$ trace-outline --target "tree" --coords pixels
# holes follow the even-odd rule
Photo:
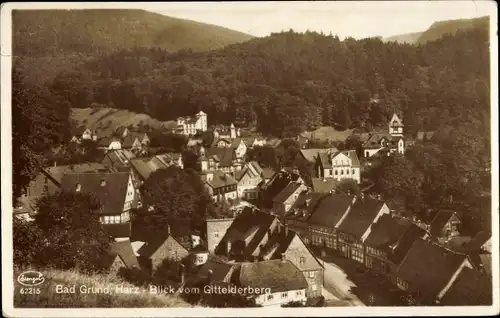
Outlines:
[[[15,63],[13,68],[12,81],[12,145],[13,167],[13,199],[15,200],[38,172],[38,168],[44,163],[43,152],[68,140],[70,135],[69,114],[69,104],[58,98],[44,86],[29,84],[23,76],[19,69],[19,64]]]
[[[207,196],[199,178],[196,174],[187,172],[175,166],[172,166],[166,169],[160,169],[155,172],[144,182],[143,189],[143,198],[146,206],[153,206],[153,211],[147,213],[144,217],[144,223],[149,229],[161,231],[165,229],[167,225],[171,225],[172,232],[178,234],[185,234],[193,224],[199,225],[204,222],[209,211],[209,204],[207,201]]]
[[[38,201],[38,213],[35,219],[35,223],[42,231],[45,241],[42,245],[39,260],[43,265],[64,269],[76,268],[85,271],[95,271],[99,269],[99,258],[109,251],[110,237],[103,231],[98,212],[102,203],[91,194],[81,193],[68,193],[62,192],[56,194],[43,197]]]
[[[424,182],[424,176],[421,171],[419,171],[411,161],[404,157],[400,156],[389,156],[382,164],[380,174],[376,180],[377,186],[387,198],[395,198],[399,197],[404,199],[407,207],[416,212],[420,210],[421,206],[420,205],[422,193],[422,186]]]
[[[37,257],[40,252],[40,241],[44,239],[38,227],[27,221],[14,217],[13,222],[13,247],[14,257],[13,261],[15,266],[23,267],[33,265],[37,263]]]
[[[354,179],[343,179],[336,183],[335,188],[336,191],[347,194],[350,193],[354,195],[357,195],[360,191],[359,187],[357,183]]]

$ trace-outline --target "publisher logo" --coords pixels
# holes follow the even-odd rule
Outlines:
[[[21,284],[25,286],[36,286],[42,284],[45,280],[45,278],[42,273],[41,273],[37,271],[27,271],[22,273],[18,276],[17,281]]]

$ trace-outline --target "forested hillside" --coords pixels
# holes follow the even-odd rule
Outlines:
[[[86,108],[93,104],[146,113],[160,120],[168,120],[184,115],[191,115],[200,109],[207,113],[210,123],[228,123],[234,121],[239,125],[255,125],[261,132],[278,135],[294,135],[307,129],[325,125],[371,128],[380,125],[385,125],[394,112],[403,114],[406,130],[410,132],[435,129],[449,124],[456,126],[465,121],[473,121],[484,130],[489,122],[489,39],[487,30],[480,28],[458,32],[418,47],[393,42],[385,43],[378,39],[355,40],[351,38],[345,40],[312,32],[301,34],[290,31],[230,46],[217,51],[194,53],[183,52],[169,53],[160,49],[137,49],[118,52],[89,62],[77,72],[68,72],[56,77],[52,88],[66,98],[73,107]]]
[[[481,18],[451,20],[439,21],[432,24],[426,31],[402,34],[400,34],[384,38],[384,42],[394,41],[400,43],[405,43],[418,45],[419,44],[424,44],[427,42],[436,40],[448,34],[454,35],[457,31],[476,28],[480,28],[487,29],[489,26],[489,21],[488,17],[479,17]]]
[[[489,28],[489,21],[488,17],[479,17],[481,18],[467,19],[460,19],[454,20],[440,21],[433,23],[429,29],[422,33],[418,39],[417,44],[424,44],[430,41],[434,41],[447,34],[455,34],[457,31],[477,28],[481,28],[485,29]]]
[[[90,57],[94,57],[118,50],[136,47],[149,47],[161,48],[172,52],[180,50],[186,50],[201,51],[218,49],[230,44],[246,41],[252,38],[250,35],[221,27],[197,22],[169,17],[142,10],[130,10],[108,9],[92,10],[21,10],[13,11],[13,52],[17,59],[21,59],[20,71],[26,74],[29,80],[35,83],[41,83],[52,80],[60,71],[75,68]]]
[[[252,39],[250,35],[221,27],[197,22],[169,17],[142,10],[114,9],[89,10],[19,10],[13,12],[14,46],[15,55],[28,56],[40,56],[76,53],[100,54],[116,50],[137,47],[157,47],[173,51],[184,49],[191,49],[196,52],[221,48],[227,45]]]

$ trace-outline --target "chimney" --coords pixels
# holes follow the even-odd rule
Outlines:
[[[286,262],[286,254],[285,253],[281,253],[281,258],[282,262]]]
[[[185,280],[185,266],[184,264],[180,264],[181,278],[181,284],[184,284]]]
[[[285,237],[288,237],[288,225],[285,224],[284,228],[285,232]]]
[[[211,269],[209,269],[208,272],[208,282],[211,283],[212,281],[213,270]]]
[[[351,196],[351,190],[347,190],[349,191],[347,192],[348,196]]]
[[[58,162],[54,161],[54,167],[57,167],[57,163]]]
[[[76,186],[76,192],[80,192],[81,190],[81,184],[77,183]]]
[[[167,235],[170,235],[171,233],[170,223],[169,225],[168,223],[167,228]]]
[[[311,199],[306,199],[305,204],[306,202],[306,207],[309,207]]]
[[[378,200],[381,201],[381,194],[378,194],[377,197]]]
[[[103,179],[101,179],[100,182],[100,186],[102,187],[106,186],[106,181]]]
[[[361,193],[360,196],[360,197],[363,201],[364,197],[364,193]]]

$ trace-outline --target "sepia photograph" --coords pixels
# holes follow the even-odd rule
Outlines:
[[[111,2],[53,3],[5,3],[1,10],[2,282],[4,315],[12,317],[281,316],[495,315],[499,313],[498,98],[497,4],[492,1],[368,1],[224,2],[115,3]]]

